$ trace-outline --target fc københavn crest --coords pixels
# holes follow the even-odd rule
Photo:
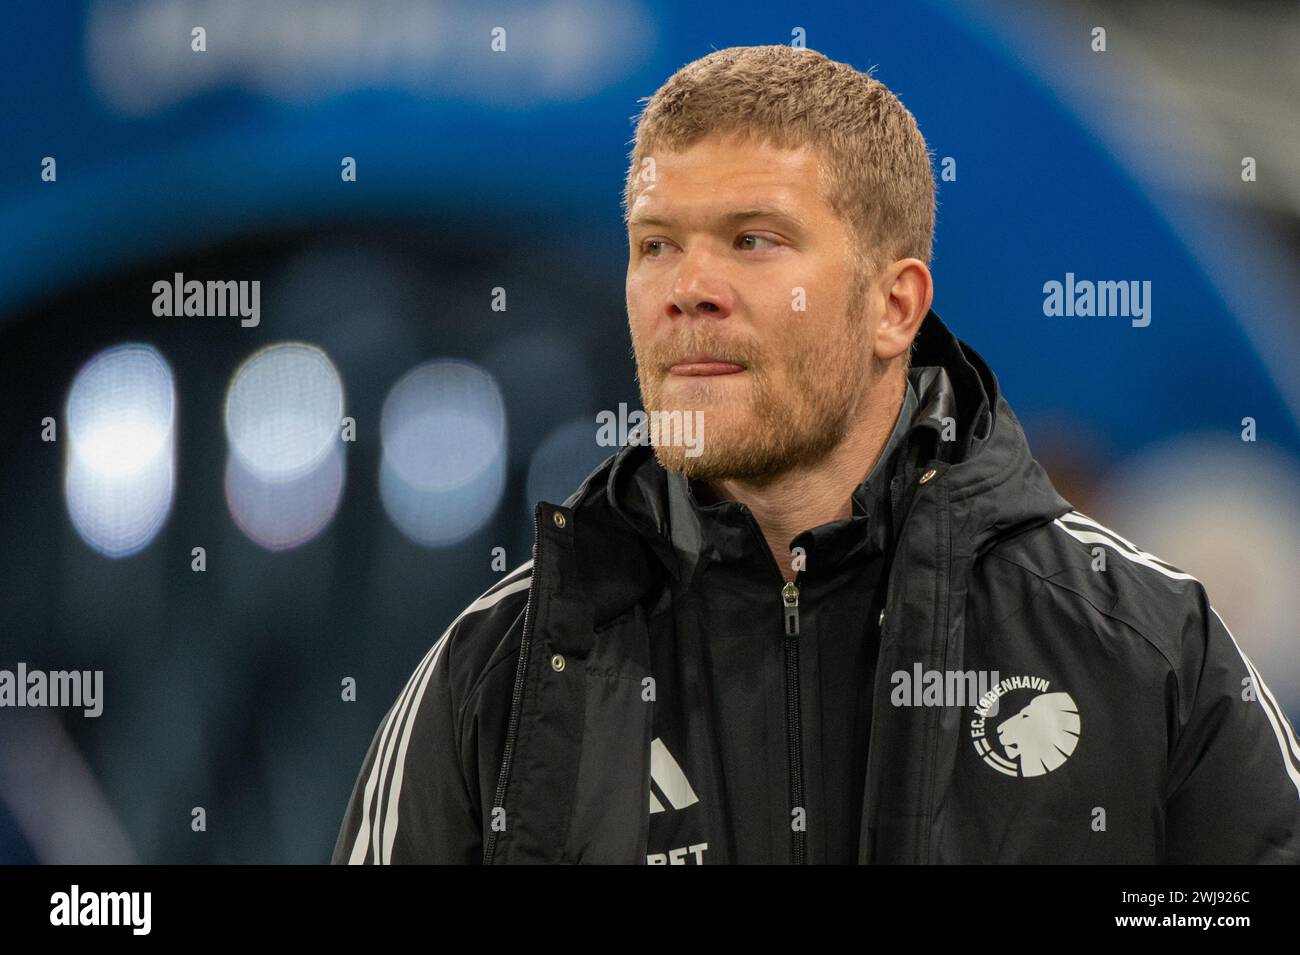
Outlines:
[[[980,698],[970,723],[972,740],[977,753],[992,768],[1006,775],[1020,777],[1041,776],[1059,768],[1075,750],[1081,734],[1081,721],[1077,705],[1068,692],[1051,689],[1050,681],[1038,677],[1018,676],[1004,679]]]

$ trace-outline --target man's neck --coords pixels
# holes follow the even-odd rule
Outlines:
[[[708,483],[707,488],[713,499],[743,502],[753,515],[785,579],[793,580],[797,572],[792,568],[791,540],[804,530],[852,516],[852,492],[871,471],[888,441],[904,399],[906,383],[890,376],[888,380],[877,381],[864,397],[853,423],[841,442],[817,463],[791,470],[771,482],[759,486],[740,480],[725,479]]]

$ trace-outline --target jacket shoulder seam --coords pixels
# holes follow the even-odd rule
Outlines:
[[[517,661],[517,652],[515,653],[504,653],[496,661],[486,664],[471,684],[458,708],[456,725],[458,735],[463,725],[465,712],[481,690],[489,675],[505,664]],[[506,633],[510,633],[508,627]]]
[[[491,658],[502,640],[508,636],[525,610],[521,607],[518,612],[509,618],[509,622],[499,632],[498,641],[489,655],[488,660],[474,677],[456,711],[456,730],[459,735],[467,709],[480,691],[488,676],[503,664],[517,660],[517,653],[505,652],[493,662]],[[480,627],[479,620],[470,625],[467,621],[462,621],[462,626]],[[484,621],[484,628],[494,635],[498,633],[497,628],[487,627]],[[526,599],[527,591],[521,591]]]
[[[994,550],[989,552],[987,556],[995,558],[1012,565],[1031,575],[1040,581],[1055,588],[1071,594],[1084,602],[1101,616],[1120,624],[1137,635],[1157,652],[1177,678],[1178,668],[1163,648],[1134,623],[1101,607],[1082,591],[1044,574],[1020,561]]]

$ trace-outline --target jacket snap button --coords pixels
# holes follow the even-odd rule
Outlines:
[[[919,484],[925,484],[935,476],[937,472],[933,468],[925,471],[921,476],[919,480]]]
[[[552,656],[551,661],[552,668],[557,672],[562,671],[565,666],[565,658],[560,654],[556,654]]]
[[[556,511],[553,515],[554,524],[559,528],[564,528],[566,524],[566,520],[564,516],[560,511]]]

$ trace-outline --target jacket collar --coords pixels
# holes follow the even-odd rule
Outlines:
[[[908,495],[916,489],[915,475],[932,466],[948,469],[951,505],[962,507],[963,549],[975,554],[1014,529],[1053,519],[1070,509],[1031,454],[1017,419],[1002,396],[995,375],[973,348],[957,339],[932,309],[927,315],[915,342],[910,380],[916,391],[917,407],[888,465]],[[687,581],[694,568],[677,549],[684,544],[686,556],[705,553],[710,545],[703,539],[693,548],[690,537],[674,540],[669,478],[648,445],[631,444],[601,463],[563,504],[574,511],[579,578],[600,583],[587,592],[598,625],[624,612],[653,589],[660,578]],[[869,513],[872,499],[888,481],[869,478],[855,492],[855,506]],[[723,506],[715,513],[728,527],[735,512]],[[700,511],[719,506],[685,502]],[[908,499],[899,510],[906,515]]]
[[[663,476],[648,474],[647,486],[663,486],[668,498],[669,535],[677,565],[669,568],[678,579],[691,580],[702,564],[727,563],[750,569],[763,581],[771,560],[770,550],[749,510],[739,502],[710,500],[705,487],[677,472],[662,472]],[[920,404],[911,379],[905,382],[905,394],[891,434],[871,470],[851,494],[851,516],[802,531],[790,544],[803,549],[809,566],[834,567],[863,553],[883,553],[888,543],[888,526],[881,509],[888,499],[888,480],[892,473],[892,464]],[[656,463],[652,458],[640,466],[654,472]],[[646,533],[658,533],[657,529],[642,525]]]

